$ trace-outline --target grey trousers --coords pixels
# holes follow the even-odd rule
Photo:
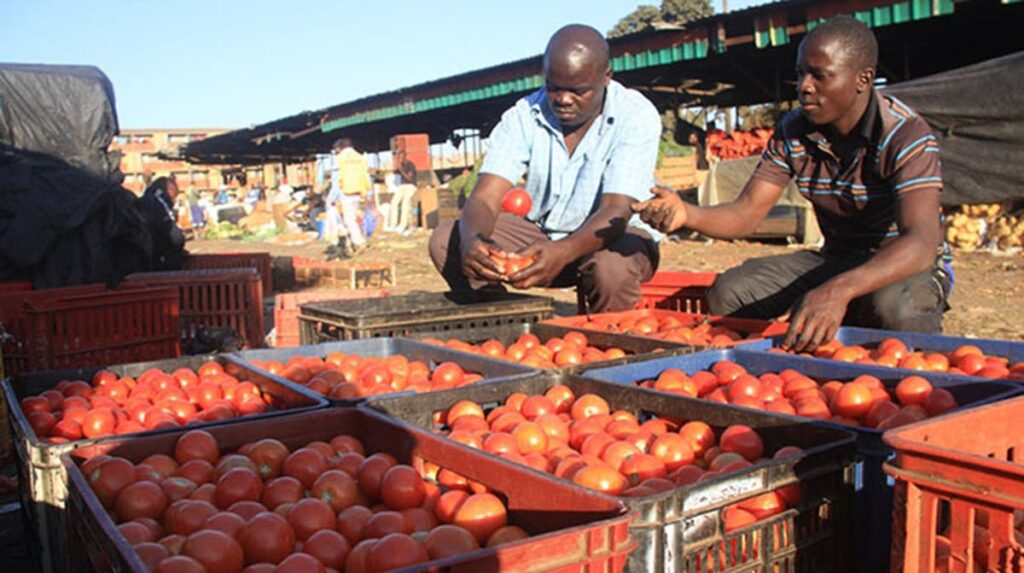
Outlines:
[[[711,314],[749,318],[772,319],[784,314],[807,292],[839,274],[864,263],[868,255],[842,257],[811,251],[801,251],[796,253],[751,259],[719,276],[707,295]],[[951,278],[945,268],[937,267],[851,301],[843,325],[902,331],[941,333],[942,317],[948,306]]]
[[[659,258],[658,244],[644,231],[630,226],[625,233],[605,248],[585,256],[567,265],[549,286],[562,288],[575,286],[582,295],[592,313],[632,309],[640,298],[640,284],[649,280],[657,269]],[[429,252],[434,264],[454,292],[488,288],[487,282],[467,279],[462,270],[459,228],[456,221],[448,221],[434,230],[429,241]],[[497,219],[491,238],[499,249],[509,252],[518,251],[538,241],[546,240],[547,236],[538,226],[521,218],[502,213]]]

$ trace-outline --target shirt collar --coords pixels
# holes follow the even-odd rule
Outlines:
[[[872,87],[868,105],[864,113],[853,130],[865,143],[879,143],[881,139],[881,132],[882,124],[880,116],[880,108],[876,91]],[[807,137],[819,147],[829,147],[831,144],[821,126],[814,125],[801,115],[807,129]]]
[[[606,129],[615,124],[618,105],[618,101],[624,87],[613,79],[606,88],[603,108],[599,116],[598,134],[602,135]],[[557,120],[548,103],[546,87],[541,87],[532,99],[530,107],[538,121],[545,127],[554,133],[562,133]]]

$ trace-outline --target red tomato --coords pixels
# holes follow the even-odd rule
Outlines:
[[[314,557],[322,563],[324,567],[328,567],[340,571],[344,567],[345,561],[351,549],[351,545],[345,537],[336,531],[330,530],[322,530],[315,533],[307,539],[301,551]]]
[[[480,546],[475,537],[467,530],[458,526],[445,524],[433,528],[422,541],[431,561],[477,550]]]
[[[176,442],[174,456],[176,460],[179,464],[183,464],[190,460],[198,459],[207,461],[212,464],[216,462],[219,456],[219,447],[214,437],[206,431],[200,430],[192,430],[182,435]]]
[[[199,530],[208,518],[219,512],[210,502],[186,499],[173,502],[168,506],[163,519],[169,533],[187,536]]]
[[[206,529],[198,531],[188,536],[182,548],[182,555],[191,557],[202,564],[208,573],[239,573],[244,565],[244,560],[242,548],[234,538],[219,530]]]
[[[321,474],[314,482],[310,490],[310,495],[314,498],[321,500],[332,508],[333,513],[337,513],[358,502],[360,497],[360,492],[358,484],[354,478],[344,471],[339,469],[332,469]]]
[[[263,512],[250,519],[238,533],[238,541],[244,552],[246,564],[259,563],[279,563],[295,549],[295,534],[290,524],[280,515],[270,512]]]
[[[240,467],[236,467],[226,472],[218,479],[214,496],[216,506],[224,510],[239,501],[257,501],[261,499],[264,487],[263,483],[257,474],[249,469]]]
[[[381,480],[379,490],[381,500],[391,508],[395,510],[401,510],[416,507],[423,503],[426,493],[423,480],[415,469],[407,465],[395,465],[386,471]]]
[[[336,512],[324,501],[314,498],[305,498],[296,503],[288,513],[286,521],[291,525],[297,539],[301,541],[305,541],[316,532],[323,529],[334,529],[336,525]]]
[[[426,562],[430,559],[426,550],[418,541],[406,534],[400,533],[391,533],[382,538],[370,549],[366,558],[366,564],[370,571],[387,571]]]
[[[764,451],[764,446],[762,440],[755,430],[747,426],[739,425],[733,425],[724,430],[721,437],[720,442],[721,447],[724,452],[734,452],[740,454],[748,461],[753,462],[760,458]]]
[[[532,207],[532,200],[529,194],[522,188],[515,187],[506,192],[502,201],[502,207],[504,211],[516,216],[523,217],[529,213]]]

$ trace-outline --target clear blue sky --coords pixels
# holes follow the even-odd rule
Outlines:
[[[635,0],[357,0],[290,0],[286,1],[196,0],[0,0],[0,62],[96,65],[113,80],[121,128],[202,127],[242,127],[410,85],[539,54],[551,34],[565,23],[582,22],[605,32],[642,2]],[[728,0],[730,11],[762,3],[766,0]],[[712,0],[716,11],[721,11],[721,0]]]

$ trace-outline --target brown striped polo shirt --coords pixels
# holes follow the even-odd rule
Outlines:
[[[927,122],[903,102],[874,91],[868,108],[855,129],[860,144],[848,165],[842,166],[823,130],[807,121],[799,109],[786,114],[776,129],[752,176],[784,187],[794,177],[800,193],[812,203],[825,241],[824,251],[840,255],[873,251],[899,235],[897,220],[899,199],[902,194],[926,188],[943,188],[938,142]],[[948,248],[944,243],[940,248],[940,255],[948,256]],[[941,211],[935,216],[941,222]]]

